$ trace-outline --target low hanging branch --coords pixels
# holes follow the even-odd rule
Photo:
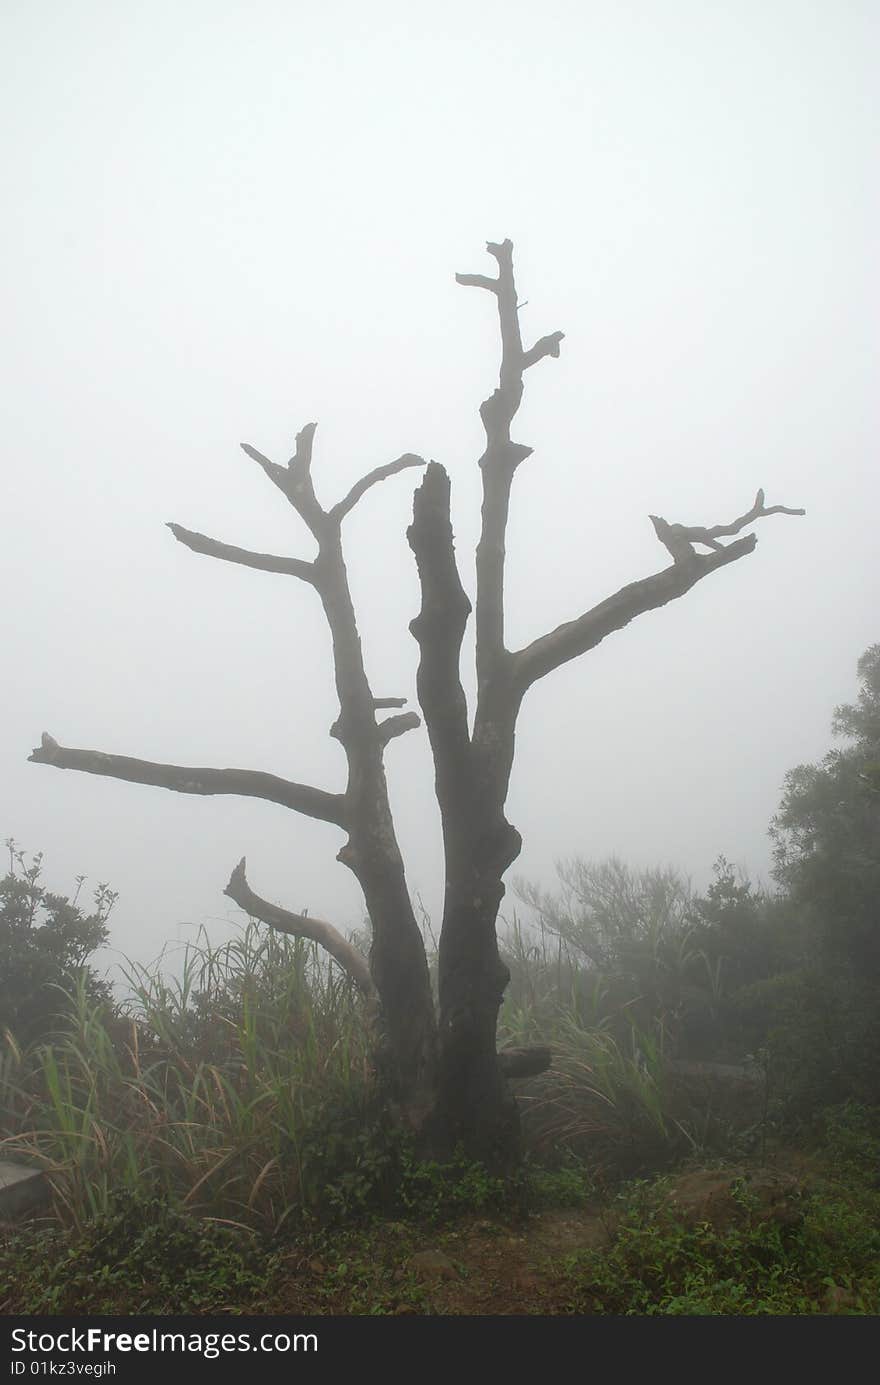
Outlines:
[[[246,859],[242,858],[232,873],[224,892],[250,916],[285,934],[315,941],[334,958],[367,998],[374,1002],[377,997],[366,957],[331,924],[305,914],[299,914],[286,910],[263,899],[251,890],[246,877]]]

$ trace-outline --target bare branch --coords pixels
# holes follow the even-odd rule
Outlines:
[[[687,562],[693,557],[693,544],[698,544],[720,552],[724,547],[716,541],[720,538],[735,535],[744,527],[760,518],[777,513],[802,517],[807,511],[779,505],[764,507],[764,490],[759,489],[752,507],[737,519],[726,525],[717,525],[712,527],[671,524],[661,517],[649,515],[657,535],[676,563]]]
[[[499,281],[484,275],[478,274],[468,274],[456,273],[455,276],[456,283],[463,286],[479,287],[497,294],[499,289]]]
[[[345,796],[283,779],[265,772],[230,768],[224,769],[171,765],[90,750],[63,747],[44,731],[40,745],[28,757],[31,762],[49,764],[62,769],[71,769],[130,782],[156,786],[183,793],[202,795],[232,795],[252,797],[274,802],[310,817],[342,827],[348,827]]]
[[[400,708],[406,705],[408,699],[404,697],[373,697],[372,702],[374,709]]]
[[[313,441],[317,423],[308,423],[296,436],[296,451],[285,468],[271,461],[250,444],[241,443],[242,450],[260,465],[267,476],[279,488],[319,541],[326,528],[327,515],[316,498],[311,477],[311,466]]]
[[[575,620],[562,624],[512,656],[513,677],[516,684],[523,691],[549,672],[598,645],[607,635],[626,626],[635,617],[649,610],[656,609],[683,595],[700,580],[711,572],[752,552],[756,545],[756,536],[751,534],[709,554],[701,555],[692,553],[687,561],[678,561],[661,572],[626,586]]]
[[[404,454],[394,461],[376,468],[355,483],[344,499],[336,504],[329,513],[331,518],[340,521],[350,512],[367,490],[377,483],[408,468],[423,467],[427,465],[424,459],[415,454]]]
[[[298,471],[302,477],[310,476],[314,437],[317,426],[317,422],[312,422],[305,425],[295,436],[295,451],[288,463],[288,469],[292,471]]]
[[[511,439],[510,428],[522,400],[524,370],[546,356],[559,356],[563,333],[556,332],[542,338],[527,351],[523,351],[513,268],[513,245],[509,239],[499,243],[488,242],[486,248],[499,265],[497,281],[478,275],[456,275],[457,282],[491,289],[497,298],[502,347],[499,387],[481,404],[480,411],[488,445],[480,462],[483,484],[482,528],[476,556],[477,582],[476,607],[476,653],[478,684],[477,727],[482,727],[487,715],[487,690],[495,685],[506,656],[504,641],[504,579],[506,535],[512,479],[517,468],[533,449]]]
[[[305,938],[316,942],[333,957],[369,1000],[375,1001],[377,997],[366,957],[331,924],[309,916],[288,911],[261,898],[251,890],[246,877],[246,860],[244,856],[233,871],[224,893],[242,908],[250,916],[287,935]]]
[[[315,580],[314,564],[308,561],[255,552],[221,542],[195,531],[191,531],[170,521],[167,526],[177,540],[192,551],[260,570],[294,576],[313,585]]]
[[[522,360],[523,369],[528,368],[547,356],[558,358],[560,354],[560,344],[564,337],[564,332],[558,331],[541,338],[528,350],[523,353]]]
[[[289,498],[289,475],[287,469],[271,461],[250,444],[242,442],[240,445],[245,454],[258,463],[270,480]]]
[[[415,712],[408,712],[388,718],[379,724],[378,729],[380,742],[383,747],[392,740],[421,725],[421,718]]]
[[[659,516],[650,516],[658,537],[673,557],[673,566],[646,579],[630,584],[577,619],[534,641],[514,656],[515,681],[522,690],[555,668],[594,647],[610,633],[623,627],[639,614],[657,608],[682,595],[709,573],[752,552],[757,541],[754,533],[725,546],[716,541],[721,537],[732,536],[757,519],[776,513],[801,516],[806,510],[777,505],[766,508],[764,491],[759,489],[752,507],[729,524],[708,527],[670,524]],[[693,547],[697,543],[711,549],[710,554],[696,554]]]

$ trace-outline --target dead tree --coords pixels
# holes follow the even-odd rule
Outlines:
[[[761,489],[750,509],[732,523],[711,528],[673,524],[651,515],[655,531],[672,558],[671,566],[629,585],[517,651],[506,648],[504,628],[505,538],[513,476],[533,449],[511,439],[511,426],[522,399],[525,371],[547,357],[559,356],[563,332],[553,332],[525,350],[521,338],[510,240],[486,245],[497,264],[497,275],[459,274],[456,281],[494,296],[501,325],[500,385],[480,406],[487,444],[479,462],[483,482],[482,529],[476,552],[476,702],[472,725],[460,676],[461,645],[472,607],[458,574],[450,515],[450,481],[444,467],[409,453],[368,473],[329,509],[318,501],[312,481],[313,423],[301,429],[288,465],[278,465],[246,443],[243,447],[308,527],[318,549],[312,560],[257,553],[169,524],[174,537],[196,553],[298,579],[316,590],[330,629],[340,714],[329,732],[343,745],[348,771],[344,791],[327,791],[254,770],[181,767],[63,746],[46,733],[30,758],[37,762],[195,794],[236,794],[262,798],[331,824],[347,835],[337,858],[353,872],[361,886],[373,931],[369,962],[330,924],[286,911],[252,893],[241,860],[225,892],[253,917],[285,932],[313,938],[329,952],[369,999],[377,1030],[377,1068],[389,1100],[436,1152],[462,1143],[471,1153],[495,1164],[509,1159],[516,1146],[517,1115],[508,1079],[539,1072],[551,1061],[547,1049],[495,1051],[498,1013],[509,974],[499,955],[495,930],[506,872],[521,850],[521,836],[505,817],[517,718],[526,692],[538,680],[594,647],[638,616],[682,596],[702,578],[753,551],[756,535],[734,537],[751,522],[773,513],[804,514],[780,505],[766,507]],[[445,853],[445,892],[439,950],[439,1013],[435,1014],[424,945],[409,896],[387,792],[383,753],[389,741],[421,725],[418,715],[400,710],[407,699],[374,695],[366,674],[343,552],[342,527],[346,517],[371,486],[409,468],[425,468],[407,535],[418,568],[422,607],[409,627],[419,647],[417,691],[433,755]]]

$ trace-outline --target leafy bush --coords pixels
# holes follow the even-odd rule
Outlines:
[[[786,1225],[752,1216],[747,1188],[740,1193],[742,1219],[721,1229],[706,1222],[685,1226],[665,1200],[665,1183],[640,1184],[623,1192],[618,1199],[613,1243],[604,1251],[587,1251],[568,1259],[575,1311],[628,1315],[797,1315],[819,1313],[876,1314],[880,1309],[880,1201],[864,1166],[857,1172],[850,1166],[845,1180],[825,1184],[806,1199],[804,1217],[798,1225]]]
[[[91,1001],[111,1005],[110,989],[87,964],[90,956],[107,941],[107,920],[118,895],[104,883],[98,885],[94,893],[94,910],[87,916],[76,903],[85,877],[79,877],[73,899],[49,892],[41,883],[42,853],[33,854],[30,864],[11,838],[6,841],[11,867],[0,883],[0,1032],[9,1031],[21,1045],[46,1036],[62,1024],[67,990],[82,982]]]
[[[129,1192],[113,1195],[104,1211],[76,1233],[60,1228],[22,1230],[0,1245],[0,1295],[5,1311],[30,1314],[106,1312],[167,1314],[236,1311],[251,1305],[271,1286],[275,1260],[248,1232],[188,1216],[162,1199]]]

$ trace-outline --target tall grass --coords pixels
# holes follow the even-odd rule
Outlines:
[[[383,1133],[371,1065],[372,1034],[362,1000],[352,985],[314,945],[253,926],[218,948],[201,933],[174,971],[167,956],[149,968],[128,965],[129,998],[118,1012],[91,996],[82,981],[60,1000],[56,1034],[23,1051],[9,1035],[0,1046],[0,1150],[45,1169],[55,1214],[66,1223],[80,1224],[107,1210],[120,1189],[166,1199],[215,1220],[275,1229],[294,1216],[365,1205],[375,1188],[397,1168]],[[602,895],[601,964],[594,957],[595,910],[573,927],[543,899],[536,925],[527,929],[515,916],[501,943],[512,976],[500,1018],[500,1044],[548,1043],[554,1054],[550,1071],[519,1086],[527,1144],[544,1160],[572,1152],[609,1172],[630,1173],[663,1166],[688,1147],[690,1115],[675,1105],[666,1059],[676,1042],[678,1016],[694,971],[687,921],[673,877],[631,877],[618,865],[594,878],[621,896],[613,912]],[[636,947],[628,944],[624,914],[632,907]]]
[[[249,927],[241,937],[215,949],[203,938],[186,950],[180,975],[169,980],[157,966],[128,969],[131,997],[121,1017],[90,1001],[82,986],[69,996],[54,1039],[21,1053],[8,1038],[0,1062],[0,1117],[3,1151],[45,1169],[58,1217],[76,1224],[108,1208],[114,1191],[121,1188],[161,1194],[215,1219],[277,1227],[294,1210],[306,1209],[319,1201],[323,1174],[321,1140],[327,1122],[360,1129],[369,1116],[372,1094],[367,1032],[358,995],[310,944]]]
[[[502,1041],[510,1044],[549,1043],[554,1056],[550,1071],[522,1085],[518,1093],[528,1148],[542,1159],[557,1159],[570,1153],[589,1160],[595,1170],[629,1173],[665,1165],[694,1142],[681,1120],[670,1086],[665,1063],[668,1040],[665,1006],[652,1001],[648,988],[620,987],[619,978],[586,961],[580,948],[539,916],[537,926],[528,930],[515,915],[502,939],[502,953],[512,975],[499,1022]]]

